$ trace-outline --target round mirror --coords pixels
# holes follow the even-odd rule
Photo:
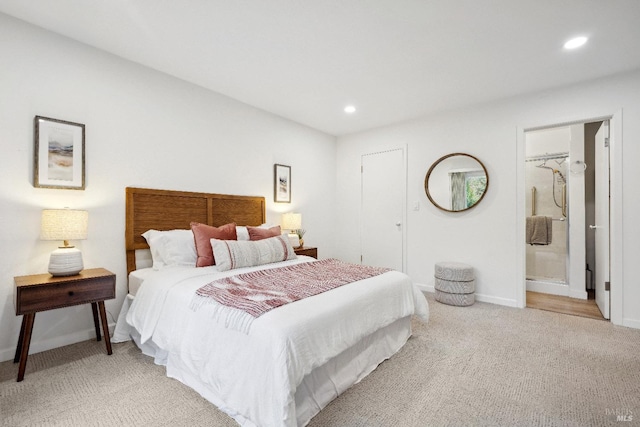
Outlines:
[[[444,156],[437,160],[428,170],[425,180],[425,190],[428,198],[439,209],[451,212],[458,212],[468,210],[480,202],[486,193],[489,183],[489,179],[486,169],[481,161],[471,155],[463,153],[453,153]]]

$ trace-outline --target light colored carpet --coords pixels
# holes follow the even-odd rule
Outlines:
[[[310,427],[457,426],[574,426],[640,425],[640,330],[614,326],[607,322],[531,309],[515,309],[481,303],[468,307],[452,307],[435,302],[432,295],[428,295],[432,319],[427,326],[414,321],[414,335],[400,352],[333,402],[311,421]],[[163,367],[157,366],[131,343],[115,344],[113,356],[106,356],[103,342],[88,341],[30,356],[24,381],[16,384],[17,366],[10,361],[0,363],[0,423],[4,426],[152,426],[236,426],[235,422],[187,387],[165,376]],[[631,417],[632,421],[616,421],[618,415]]]

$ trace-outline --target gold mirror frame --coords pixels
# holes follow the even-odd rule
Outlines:
[[[483,163],[476,157],[466,153],[461,153],[453,153],[443,156],[434,162],[429,169],[426,175],[424,185],[426,194],[431,203],[437,208],[447,212],[454,212],[454,213],[466,211],[473,208],[480,203],[487,193],[489,186],[489,175]],[[476,161],[481,166],[486,178],[486,183],[484,191],[478,200],[472,205],[463,209],[458,210],[448,209],[443,207],[435,201],[429,190],[429,180],[435,168],[443,161],[454,156],[466,156]]]

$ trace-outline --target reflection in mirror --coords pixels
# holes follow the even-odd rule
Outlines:
[[[457,212],[467,210],[479,203],[486,193],[489,182],[487,171],[483,164],[476,157],[463,153],[452,153],[437,160],[428,171],[425,180],[425,190],[428,198],[438,208],[446,211]]]

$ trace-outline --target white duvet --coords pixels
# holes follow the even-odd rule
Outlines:
[[[195,308],[191,304],[195,290],[216,279],[263,268],[271,268],[311,261],[309,257],[299,257],[294,260],[258,267],[244,268],[220,273],[213,267],[197,268],[173,267],[154,272],[144,280],[125,319],[139,334],[139,343],[157,348],[156,360],[167,366],[167,375],[187,383],[241,424],[247,426],[294,426],[298,424],[294,395],[304,376],[374,332],[414,313],[426,322],[428,318],[428,306],[425,298],[405,274],[393,271],[348,285],[271,310],[251,322],[246,333],[225,325],[233,315],[218,316],[220,310],[235,310],[212,303]],[[241,323],[247,314],[236,313]]]

